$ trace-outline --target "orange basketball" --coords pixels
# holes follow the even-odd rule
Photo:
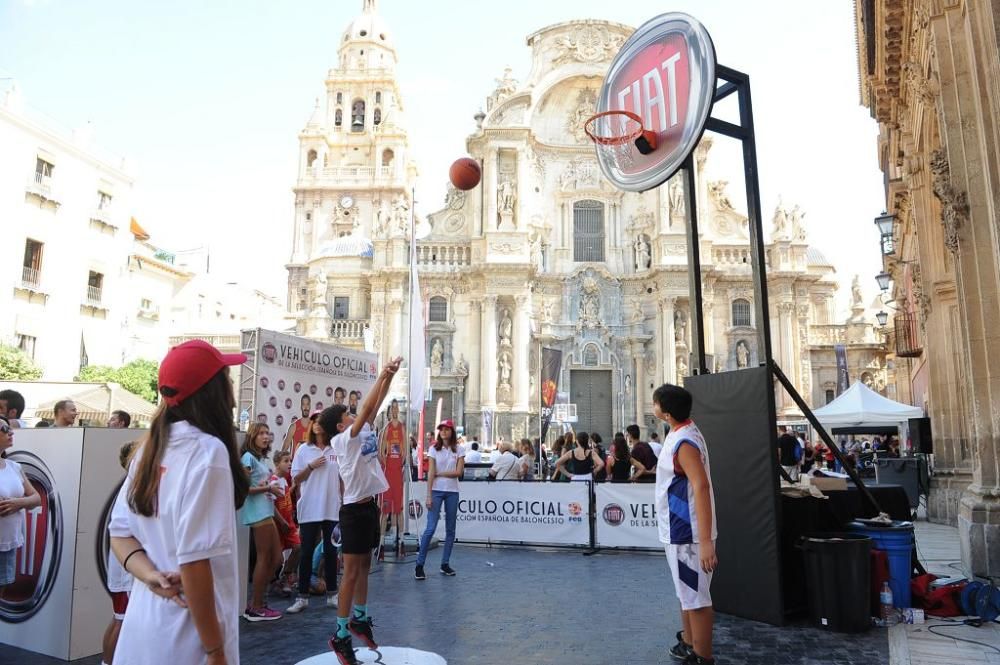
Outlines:
[[[480,183],[481,171],[479,164],[474,160],[465,156],[455,161],[451,166],[449,170],[449,178],[454,187],[460,190],[470,190]]]

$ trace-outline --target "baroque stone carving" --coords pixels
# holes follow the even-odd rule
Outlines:
[[[512,75],[512,69],[506,66],[502,78],[496,80],[497,86],[493,93],[487,98],[487,111],[491,110],[503,101],[515,93],[517,88],[517,82]]]
[[[679,218],[683,218],[686,214],[686,205],[685,188],[684,183],[680,174],[677,174],[670,180],[669,189],[670,219]]]
[[[449,182],[445,198],[445,206],[452,210],[459,210],[464,207],[467,193],[454,187]]]
[[[565,128],[568,134],[574,138],[578,143],[583,143],[589,140],[586,134],[584,126],[587,120],[596,113],[597,96],[595,91],[591,89],[584,89],[578,94],[577,105],[568,115]]]
[[[932,182],[933,192],[942,204],[942,222],[944,229],[944,242],[947,248],[953,253],[958,253],[958,230],[968,218],[969,212],[969,206],[966,192],[957,189],[952,185],[950,175],[950,166],[945,152],[942,148],[935,150],[932,154],[930,167],[933,178]]]
[[[512,321],[509,310],[504,309],[502,313],[502,317],[498,327],[498,331],[500,343],[501,346],[511,346],[512,340]]]
[[[749,367],[750,351],[745,341],[743,340],[739,340],[736,345],[735,352],[738,368],[744,368]]]
[[[498,398],[505,402],[510,400],[511,392],[511,376],[512,368],[511,351],[505,350],[499,354],[498,363]]]
[[[432,376],[440,376],[443,364],[443,347],[439,338],[435,338],[431,352],[431,372]]]
[[[497,199],[498,210],[501,214],[508,213],[513,213],[516,200],[516,195],[514,187],[510,179],[504,179],[500,184],[498,188]]]
[[[637,271],[644,271],[649,269],[651,262],[651,248],[649,242],[641,235],[637,237],[633,247],[635,255],[635,267]]]
[[[455,369],[455,373],[460,376],[468,376],[469,372],[469,368],[468,363],[464,358],[464,354],[460,354],[460,357],[456,364]]]
[[[581,291],[580,314],[577,324],[578,331],[584,327],[591,328],[595,328],[600,326],[600,312],[601,308],[600,293],[600,289],[596,281],[593,277],[586,277],[583,283]]]
[[[607,28],[587,25],[578,29],[570,36],[560,36],[555,41],[556,54],[554,60],[555,65],[559,65],[572,61],[595,63],[611,59],[620,49],[626,40],[623,36],[611,34]]]
[[[926,322],[931,312],[932,306],[931,300],[925,291],[923,284],[921,270],[919,262],[912,264],[912,278],[913,296],[920,311],[920,323],[922,331],[926,331]]]

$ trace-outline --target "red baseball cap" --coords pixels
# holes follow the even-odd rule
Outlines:
[[[241,353],[231,354],[224,354],[210,344],[202,340],[190,340],[170,349],[160,365],[158,376],[158,389],[165,402],[170,406],[177,406],[200,389],[224,367],[243,364],[247,359],[246,355]],[[164,388],[176,394],[168,396],[163,393]]]
[[[437,426],[437,430],[443,427],[446,427],[454,431],[455,429],[453,421],[454,420],[448,419],[441,421]]]

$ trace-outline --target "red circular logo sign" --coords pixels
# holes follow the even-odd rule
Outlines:
[[[42,499],[41,506],[25,512],[25,544],[17,550],[15,557],[15,581],[0,590],[0,620],[11,623],[19,623],[27,620],[41,609],[51,593],[58,573],[64,535],[62,507],[54,482],[54,478],[42,460],[32,453],[20,450],[11,453],[8,458],[20,464],[25,475]]]
[[[657,149],[644,156],[630,147],[631,160],[626,164],[615,158],[613,153],[597,148],[598,161],[605,176],[619,189],[641,192],[660,185],[676,172],[700,140],[714,101],[716,74],[715,49],[707,30],[694,18],[686,14],[675,12],[658,16],[639,27],[622,47],[609,68],[598,99],[597,111],[630,111],[641,117],[643,128],[657,133]]]
[[[602,512],[602,516],[604,520],[608,525],[616,527],[621,525],[624,521],[625,517],[625,511],[620,505],[613,503],[606,505]]]
[[[277,349],[272,343],[268,342],[262,346],[261,354],[265,362],[272,363],[276,360],[277,356]]]
[[[409,501],[409,506],[408,511],[409,517],[413,519],[420,519],[423,513],[424,509],[423,504],[418,500],[413,500]]]

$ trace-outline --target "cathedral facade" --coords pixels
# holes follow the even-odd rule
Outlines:
[[[482,182],[469,192],[449,188],[443,207],[427,217],[431,232],[417,240],[416,253],[422,290],[431,398],[472,435],[479,432],[485,417],[496,436],[538,435],[538,370],[543,346],[563,351],[559,390],[577,407],[576,429],[610,434],[632,423],[651,428],[650,389],[663,382],[681,382],[690,372],[691,311],[685,230],[690,197],[678,176],[660,188],[640,194],[616,190],[603,179],[582,125],[593,112],[605,69],[633,29],[617,23],[587,20],[556,24],[528,36],[532,67],[522,82],[507,69],[486,101],[466,142],[467,153],[482,165]],[[411,190],[415,178],[394,71],[397,60],[390,34],[371,0],[343,34],[339,63],[327,76],[326,93],[300,137],[301,152],[296,196],[294,252],[289,267],[289,307],[298,315],[297,333],[348,346],[371,348],[383,358],[406,353]],[[768,321],[756,321],[747,218],[734,207],[725,181],[707,179],[706,165],[712,158],[712,140],[705,136],[695,154],[703,275],[706,354],[711,371],[734,371],[761,363],[756,326],[771,325],[775,358],[809,403],[818,406],[831,400],[838,386],[835,347],[845,347],[851,380],[864,380],[880,390],[887,384],[882,341],[858,292],[849,321],[836,321],[834,268],[807,240],[805,213],[796,206],[775,208],[767,254],[771,311]],[[778,393],[778,413],[788,420],[800,417],[792,400]]]

